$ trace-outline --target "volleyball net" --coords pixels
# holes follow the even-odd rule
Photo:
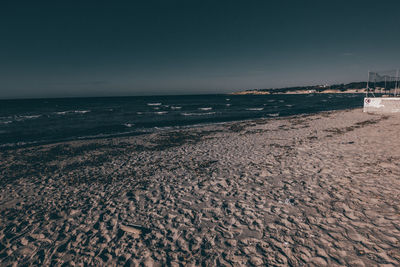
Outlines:
[[[369,72],[368,71],[367,94],[369,93],[373,94],[375,93],[379,93],[387,95],[392,95],[396,96],[400,91],[398,87],[399,87],[400,83],[399,74],[399,70],[387,70],[389,71]]]

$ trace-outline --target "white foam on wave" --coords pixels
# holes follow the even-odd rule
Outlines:
[[[294,106],[290,104],[288,104],[284,106],[288,107],[292,107]]]
[[[147,103],[148,106],[158,106],[162,105],[162,103]]]
[[[12,123],[12,121],[4,121],[0,122],[0,124],[5,125]]]
[[[142,112],[136,112],[137,115],[142,115],[144,113]]]
[[[168,113],[167,111],[161,111],[159,112],[155,112],[155,114],[160,115],[164,115]]]
[[[155,130],[170,130],[175,128],[170,126],[162,127],[158,127],[156,126],[152,128]]]
[[[7,124],[11,123],[15,121],[18,122],[27,120],[36,119],[42,116],[43,115],[21,115],[19,116],[9,117],[14,119],[13,121],[9,120],[2,122],[0,122],[0,124]]]
[[[265,109],[263,108],[248,108],[245,110],[252,111],[261,111]]]
[[[28,145],[39,143],[39,141],[32,141],[30,142],[24,142],[8,143],[2,144],[1,143],[0,148],[10,147],[14,147]]]
[[[269,103],[274,102],[275,102],[275,100],[271,99],[273,100],[269,100],[266,102],[271,102]]]
[[[226,98],[226,101],[230,101],[230,98]]]
[[[202,108],[198,108],[199,110],[206,111],[212,110],[212,107],[206,107]]]
[[[214,112],[208,112],[204,113],[181,113],[181,115],[186,116],[199,116],[212,115],[216,113]]]
[[[178,110],[182,108],[181,106],[171,106],[171,109],[174,110]]]
[[[18,118],[27,119],[35,119],[41,117],[41,115],[26,115],[24,116],[18,116]]]
[[[227,107],[231,106],[231,104],[226,104]]]
[[[123,125],[129,128],[130,128],[134,126],[135,125],[130,123],[126,123]]]
[[[279,113],[270,113],[272,114],[268,114],[268,116],[272,117],[276,117],[280,115]]]
[[[83,114],[91,112],[91,110],[69,110],[67,111],[55,112],[55,114],[60,115],[75,114],[73,113],[78,114]]]
[[[4,117],[0,117],[0,120],[8,119],[12,119],[14,117],[12,116],[6,116]]]

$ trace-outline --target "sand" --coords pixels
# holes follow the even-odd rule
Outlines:
[[[37,265],[170,266],[241,266],[245,265],[264,266],[400,266],[400,143],[397,139],[400,131],[399,116],[371,115],[355,109],[281,118],[228,123],[159,133],[142,136],[52,144],[0,152],[0,265],[24,264]]]

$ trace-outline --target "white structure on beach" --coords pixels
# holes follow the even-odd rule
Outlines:
[[[365,98],[364,99],[364,107],[363,111],[365,112],[376,113],[395,113],[400,112],[400,97],[367,97]]]
[[[397,97],[400,92],[399,85],[399,70],[390,70],[392,71],[372,72],[368,72],[368,77],[366,95],[364,99],[364,112],[379,113],[395,113],[400,112],[400,97]]]

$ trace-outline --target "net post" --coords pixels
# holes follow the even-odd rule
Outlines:
[[[368,97],[369,87],[370,72],[369,70],[368,72],[368,77],[366,87],[366,97]]]
[[[396,78],[395,87],[394,96],[397,96],[398,80],[399,72],[398,68],[396,71]]]

